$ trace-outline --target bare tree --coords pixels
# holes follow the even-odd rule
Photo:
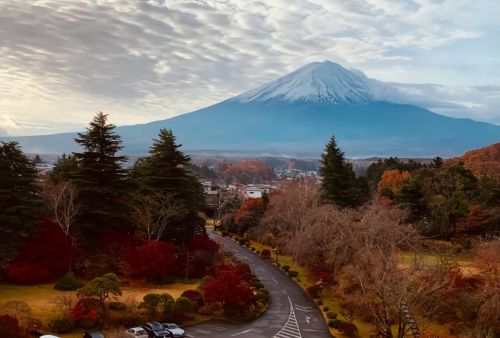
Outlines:
[[[148,241],[161,239],[169,224],[183,217],[186,212],[186,208],[173,197],[169,195],[165,196],[157,193],[151,194],[138,194],[133,198],[132,209],[132,217],[137,225],[137,235]]]
[[[42,183],[42,193],[44,197],[51,209],[53,214],[53,218],[67,237],[70,235],[70,229],[74,220],[78,213],[78,205],[76,202],[77,194],[77,190],[73,183],[66,181],[60,182],[58,183],[51,180],[47,180]]]

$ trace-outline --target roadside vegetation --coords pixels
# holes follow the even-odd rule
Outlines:
[[[426,164],[389,159],[375,163],[370,167],[366,178],[356,178],[350,164],[346,162],[333,138],[325,149],[321,170],[323,179],[321,183],[305,178],[288,182],[280,191],[260,200],[239,202],[235,199],[226,201],[221,228],[223,234],[237,236],[238,241],[264,257],[274,260],[277,255],[279,266],[300,284],[323,311],[328,324],[336,336],[363,336],[402,337],[419,331],[421,336],[460,337],[497,337],[500,333],[498,312],[500,281],[499,269],[500,251],[500,240],[495,239],[499,229],[500,185],[497,179],[486,177],[479,178],[459,164],[444,165],[441,159],[437,158]]]

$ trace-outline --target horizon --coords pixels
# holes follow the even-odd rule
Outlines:
[[[84,1],[60,3],[48,0],[28,4],[0,0],[2,51],[0,59],[5,68],[0,75],[3,91],[0,108],[0,135],[18,136],[51,134],[83,130],[93,115],[100,110],[109,114],[113,123],[120,126],[146,123],[170,118],[212,105],[272,81],[313,61],[330,60],[348,68],[360,70],[369,77],[386,82],[450,85],[458,92],[460,107],[431,111],[448,116],[465,118],[500,125],[500,114],[493,109],[500,102],[500,45],[492,43],[500,28],[494,14],[500,10],[500,3],[487,0],[472,4],[466,1],[445,2],[421,1],[392,4],[388,1],[360,1],[355,5],[340,2],[302,1],[291,6],[283,2],[250,5],[234,0],[227,4],[217,1],[199,3],[151,1],[92,3]],[[483,85],[481,98],[464,87]],[[440,88],[448,103],[454,103],[447,88]],[[298,20],[302,23],[299,28],[292,23]]]

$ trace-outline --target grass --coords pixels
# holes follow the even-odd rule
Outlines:
[[[29,286],[7,285],[0,285],[0,304],[10,301],[23,301],[32,309],[34,317],[42,321],[48,320],[53,312],[53,301],[59,296],[76,296],[76,292],[68,292],[55,290],[52,284],[42,284],[44,285]],[[123,295],[114,299],[118,301],[129,301],[140,302],[145,294],[152,293],[170,293],[174,298],[178,298],[184,291],[197,288],[199,284],[199,280],[191,280],[186,282],[182,281],[174,284],[162,285],[126,286],[121,288]],[[68,334],[57,334],[62,338],[81,338],[83,334],[84,330],[77,330]],[[202,318],[198,320],[206,320]]]

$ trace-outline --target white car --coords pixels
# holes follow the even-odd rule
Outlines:
[[[141,327],[135,327],[127,330],[125,333],[128,337],[139,338],[148,338],[148,335],[146,331]]]
[[[172,333],[174,337],[185,337],[185,331],[181,328],[176,325],[177,324],[171,323],[163,323],[162,326],[167,330]]]
[[[39,338],[60,338],[58,336],[50,335],[44,335]]]

